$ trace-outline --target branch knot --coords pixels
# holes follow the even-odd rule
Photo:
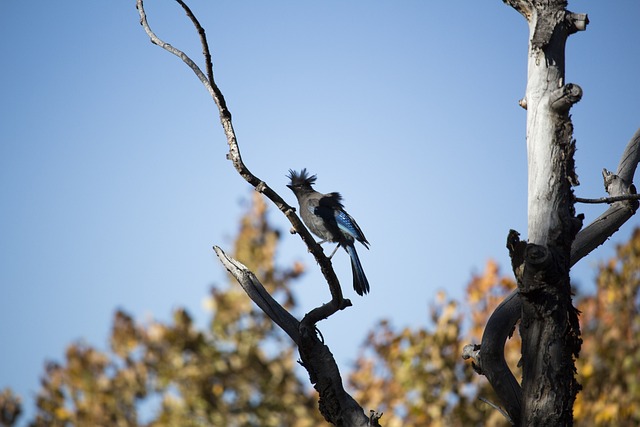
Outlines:
[[[550,105],[552,109],[558,113],[566,113],[571,107],[573,105],[581,100],[583,93],[581,87],[576,84],[569,83],[562,86],[552,92],[550,96]]]

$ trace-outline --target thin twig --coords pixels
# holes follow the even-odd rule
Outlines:
[[[185,11],[188,17],[189,17],[196,28],[200,37],[203,51],[203,55],[205,59],[205,65],[208,79],[211,85],[215,88],[216,85],[214,80],[212,58],[210,53],[209,46],[204,28],[201,25],[189,7],[181,0],[176,0]],[[221,100],[224,104],[224,99],[222,96]],[[227,105],[224,105],[225,110]]]
[[[575,197],[575,202],[589,204],[612,203],[620,201],[631,200],[640,200],[640,194],[632,194],[628,195],[625,195],[608,197],[604,197],[595,199],[583,198]]]
[[[212,96],[216,99],[213,88],[208,79],[195,62],[188,56],[185,53],[160,39],[151,29],[148,23],[142,0],[137,0],[136,4],[140,17],[140,22],[152,43],[164,49],[180,58],[188,66],[189,66]]]
[[[495,409],[501,413],[507,420],[507,421],[513,425],[514,423],[513,421],[508,414],[508,413],[498,406],[490,401],[483,397],[478,397],[479,400],[487,404]]]

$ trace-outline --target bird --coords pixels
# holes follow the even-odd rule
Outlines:
[[[339,247],[343,247],[350,257],[353,276],[353,287],[357,294],[361,296],[370,292],[369,282],[366,277],[354,245],[356,240],[368,249],[370,245],[357,223],[344,209],[341,193],[335,192],[324,194],[313,189],[317,176],[308,174],[305,167],[299,172],[290,169],[287,176],[291,182],[286,186],[291,189],[297,198],[300,208],[300,214],[303,221],[310,231],[322,239],[318,244],[329,242],[338,244],[330,256],[330,260]]]

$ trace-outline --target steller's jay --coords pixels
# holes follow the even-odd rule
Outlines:
[[[319,244],[326,242],[334,242],[343,247],[350,256],[353,276],[353,286],[358,295],[369,293],[370,287],[357,254],[354,244],[355,240],[359,241],[369,250],[369,244],[360,228],[355,221],[343,208],[341,194],[334,192],[325,194],[315,191],[312,187],[317,179],[316,175],[309,176],[305,168],[299,173],[289,169],[290,184],[286,186],[293,191],[299,202],[301,218],[310,231],[319,236],[322,240]],[[335,254],[336,248],[329,257],[330,258]]]

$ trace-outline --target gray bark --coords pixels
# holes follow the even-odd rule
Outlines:
[[[496,309],[487,322],[480,346],[476,345],[465,346],[464,359],[473,358],[475,362],[474,366],[480,374],[485,375],[496,392],[510,420],[515,424],[520,424],[522,411],[522,390],[514,375],[509,369],[504,357],[504,348],[506,341],[511,335],[522,313],[522,301],[516,288]],[[570,266],[574,265],[610,237],[637,211],[639,201],[631,199],[614,202],[608,209],[588,226],[579,232],[572,244]],[[640,157],[640,129],[638,129],[627,145],[621,157],[616,174],[610,172],[605,169],[603,173],[605,190],[611,197],[633,196],[636,192],[632,182]],[[519,241],[519,234],[512,230],[509,235],[507,245],[512,259],[513,269],[516,276],[520,275],[523,262],[517,254],[523,253],[526,242]]]
[[[496,310],[488,321],[480,348],[465,354],[476,359],[478,371],[487,376],[514,424],[530,426],[565,426],[573,424],[573,404],[580,387],[575,378],[574,358],[578,356],[581,343],[577,312],[572,305],[569,273],[570,267],[613,234],[636,210],[638,203],[630,200],[616,203],[581,233],[582,217],[575,215],[572,186],[579,184],[574,169],[575,144],[569,110],[581,97],[582,91],[578,85],[565,83],[565,43],[570,34],[585,29],[588,22],[586,15],[574,14],[566,10],[567,1],[504,0],[526,18],[530,31],[526,97],[519,103],[527,110],[528,211],[528,242],[520,241],[518,232],[511,231],[507,242],[518,287]],[[606,172],[605,185],[608,192],[622,195],[636,193],[631,183],[637,162],[640,137],[636,134],[625,151],[617,176]],[[521,322],[523,382],[521,388],[504,362],[504,345],[519,318]]]
[[[294,230],[300,236],[316,259],[327,282],[332,297],[331,301],[314,308],[300,322],[270,296],[253,273],[238,261],[229,257],[218,247],[213,247],[221,262],[236,279],[246,293],[266,315],[270,317],[298,346],[302,365],[309,374],[310,380],[319,394],[319,410],[327,421],[337,426],[348,427],[377,426],[382,414],[372,411],[367,417],[362,408],[344,389],[338,367],[328,347],[319,339],[316,323],[339,311],[351,306],[350,300],[343,298],[339,282],[330,262],[296,214],[295,209],[290,206],[272,189],[263,181],[253,174],[243,162],[232,122],[231,114],[227,107],[224,97],[214,79],[212,62],[208,44],[204,30],[188,6],[181,0],[175,0],[184,10],[199,34],[206,65],[206,74],[185,53],[160,39],[149,26],[144,8],[143,0],[135,0],[140,17],[140,22],[152,43],[177,56],[195,73],[218,107],[220,121],[229,145],[229,152],[227,156],[240,176],[274,203],[290,221]]]
[[[573,425],[572,409],[579,386],[575,378],[574,358],[579,354],[581,341],[577,313],[572,304],[569,275],[572,244],[581,225],[581,218],[576,217],[573,202],[572,186],[578,184],[573,158],[575,147],[572,124],[568,113],[571,106],[580,100],[583,91],[576,85],[565,83],[565,42],[570,34],[586,26],[586,16],[573,14],[565,9],[566,1],[513,1],[509,3],[527,19],[530,31],[527,86],[524,104],[527,109],[528,215],[528,243],[523,245],[515,238],[512,243],[511,254],[522,306],[521,321],[523,381],[522,386],[522,414],[516,421],[528,426]]]

